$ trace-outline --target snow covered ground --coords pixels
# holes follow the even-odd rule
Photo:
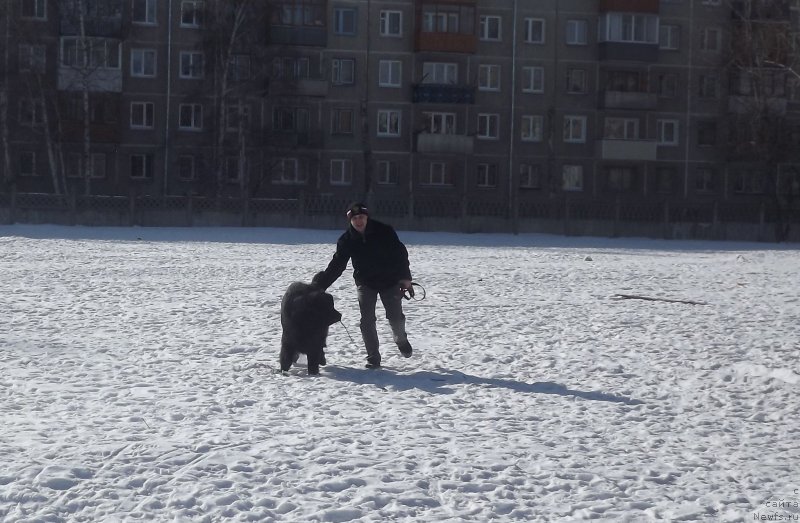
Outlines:
[[[319,378],[307,377],[303,361],[286,376],[274,374],[280,338],[279,299],[291,280],[308,280],[328,263],[338,232],[270,229],[202,229],[82,228],[19,225],[0,227],[0,513],[2,521],[427,521],[755,521],[767,516],[800,521],[800,251],[774,245],[572,238],[538,235],[466,235],[399,232],[409,249],[414,276],[427,290],[426,300],[405,304],[414,357],[403,360],[392,343],[379,305],[384,370],[364,370],[354,286],[349,269],[330,289],[344,318],[329,336],[328,363]],[[618,298],[618,294],[701,302],[696,304]]]

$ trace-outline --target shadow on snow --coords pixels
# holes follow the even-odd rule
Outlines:
[[[631,405],[641,405],[643,401],[601,392],[574,390],[555,382],[542,382],[528,383],[510,379],[486,378],[443,369],[436,371],[419,371],[408,373],[399,373],[387,367],[377,370],[349,368],[329,365],[324,374],[334,380],[373,385],[385,390],[402,391],[416,389],[435,394],[451,394],[455,392],[449,385],[465,384],[504,389],[520,393],[547,394]]]

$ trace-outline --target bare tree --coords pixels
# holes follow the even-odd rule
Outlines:
[[[9,53],[12,19],[12,13],[11,0],[2,0],[3,6],[0,13],[3,18],[3,22],[2,26],[4,30],[3,41],[4,39],[3,54],[0,75],[0,139],[2,143],[4,175],[8,181],[11,179],[11,167],[9,137],[8,108],[9,104],[9,76],[10,58]]]
[[[797,20],[792,20],[790,0],[732,0],[729,4],[732,13],[733,27],[727,68],[730,80],[730,101],[729,136],[727,157],[730,161],[747,163],[758,166],[758,175],[741,173],[734,183],[734,188],[743,192],[761,192],[764,196],[765,208],[773,212],[776,222],[776,240],[783,241],[788,234],[786,203],[782,197],[779,179],[779,165],[791,159],[794,153],[787,139],[794,124],[787,113],[787,85],[799,78],[800,62],[797,45]]]

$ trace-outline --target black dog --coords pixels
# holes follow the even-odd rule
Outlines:
[[[341,315],[334,307],[333,297],[316,284],[324,273],[318,273],[310,284],[295,282],[290,285],[283,296],[281,304],[281,324],[283,329],[281,341],[280,362],[281,371],[286,372],[302,353],[307,355],[309,376],[319,374],[319,367],[326,364],[324,351],[329,326],[341,320]]]

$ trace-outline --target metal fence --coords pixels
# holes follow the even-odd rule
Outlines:
[[[412,199],[395,199],[377,198],[370,202],[374,215],[386,219],[398,228],[408,230],[473,232],[533,232],[576,235],[765,241],[800,241],[800,208],[776,209],[763,205],[717,204],[710,205],[657,202],[588,201],[564,197],[541,201],[522,201],[512,208],[504,201],[469,201],[456,197],[420,197]],[[42,223],[97,226],[253,226],[342,228],[348,199],[316,196],[287,199],[210,198],[183,196],[95,196],[30,193],[0,193],[0,223]]]

